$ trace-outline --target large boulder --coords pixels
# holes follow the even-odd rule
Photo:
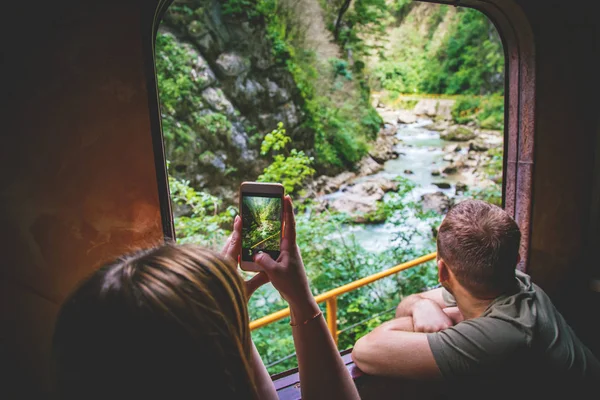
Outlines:
[[[382,164],[378,163],[371,157],[367,156],[360,161],[358,165],[358,176],[365,176],[374,174],[380,171],[384,168]]]
[[[267,91],[261,83],[252,79],[241,76],[235,81],[231,93],[234,98],[235,98],[238,105],[245,105],[246,107],[257,108],[260,106],[263,94]]]
[[[451,188],[451,184],[447,182],[433,182],[433,186],[434,185],[441,189],[449,189]]]
[[[378,187],[386,193],[391,191],[394,192],[398,191],[399,185],[397,181],[380,176],[376,176],[371,178],[364,183]]]
[[[234,114],[235,110],[231,102],[227,98],[221,89],[217,89],[213,87],[210,87],[202,92],[202,97],[206,103],[210,106],[210,108],[220,113],[232,116]]]
[[[452,118],[451,111],[454,104],[454,100],[446,99],[420,99],[412,111],[417,115],[432,117],[436,117],[436,119],[443,120],[451,120]]]
[[[194,59],[193,66],[191,71],[192,77],[199,89],[203,89],[214,84],[216,80],[215,75],[206,61],[199,53],[191,48],[191,46],[188,46],[190,53],[194,55]]]
[[[459,169],[463,168],[465,164],[464,163],[464,162],[459,161],[445,167],[442,171],[444,174],[451,175],[457,173]]]
[[[395,126],[398,122],[398,118],[399,112],[396,110],[382,109],[378,109],[378,112],[382,119],[386,125],[391,125]]]
[[[399,139],[394,136],[384,135],[380,134],[369,152],[369,154],[377,163],[382,163],[388,160],[397,158],[399,154],[395,147],[399,143]]]
[[[421,205],[424,210],[432,210],[438,213],[443,214],[448,211],[453,204],[453,200],[446,195],[442,192],[437,192],[433,193],[424,194],[421,198],[422,202]]]
[[[449,141],[468,141],[474,139],[476,136],[473,130],[465,126],[459,125],[455,125],[440,133],[440,138]]]
[[[436,114],[437,101],[433,99],[422,99],[418,101],[413,110],[413,112],[417,115],[432,117],[434,117]]]
[[[283,116],[283,120],[286,124],[286,128],[289,129],[296,127],[301,121],[301,118],[299,110],[292,101],[285,104],[281,107],[281,111]]]
[[[417,121],[417,117],[413,112],[406,110],[399,110],[397,116],[397,121],[398,123],[407,124],[411,124],[416,122]]]
[[[256,151],[250,149],[248,142],[248,137],[241,123],[237,122],[232,124],[231,133],[231,144],[236,148],[239,155],[239,160],[246,164],[254,164],[253,161],[255,161],[257,156]]]
[[[444,145],[443,152],[448,153],[460,152],[462,149],[460,145],[455,143],[451,144],[449,144],[445,146]]]
[[[313,191],[318,195],[328,194],[332,193],[336,191],[343,185],[355,178],[356,178],[356,174],[349,171],[347,171],[333,177],[323,175],[315,179],[311,186]]]
[[[436,117],[439,119],[448,120],[446,121],[452,120],[452,109],[454,105],[455,100],[445,99],[441,99],[437,101],[436,113]]]
[[[353,185],[347,188],[342,195],[337,198],[330,203],[330,208],[336,211],[348,214],[352,217],[356,218],[362,215],[374,212],[377,208],[377,202],[383,198],[385,193],[383,189],[375,182],[368,181]]]
[[[452,162],[455,160],[456,156],[452,153],[448,154],[445,154],[443,158],[443,161]]]
[[[476,140],[469,142],[469,150],[479,152],[489,151],[489,145],[485,141],[476,139]]]
[[[290,99],[290,95],[288,91],[284,88],[279,87],[276,83],[271,80],[267,79],[267,88],[269,97],[273,102],[275,104],[281,104],[286,102]]]
[[[223,53],[216,58],[215,64],[219,73],[225,76],[232,77],[238,76],[248,71],[251,64],[249,59],[245,58],[238,54],[233,52],[228,53]]]
[[[426,129],[434,131],[441,132],[446,130],[449,129],[450,125],[449,121],[443,120],[439,120],[437,121],[433,121],[429,124],[422,126]]]

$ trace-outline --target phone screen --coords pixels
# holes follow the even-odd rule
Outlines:
[[[282,224],[282,196],[277,194],[251,193],[244,192],[242,195],[242,261],[253,261],[253,256],[260,251],[267,253],[274,259],[279,258]]]

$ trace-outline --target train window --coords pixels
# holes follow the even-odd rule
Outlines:
[[[272,0],[211,2],[200,0],[175,1],[166,12],[156,35],[155,60],[174,225],[178,242],[192,242],[219,249],[226,239],[237,211],[237,189],[243,180],[280,181],[296,201],[298,240],[315,296],[389,268],[418,259],[414,267],[359,288],[349,286],[346,294],[338,296],[320,296],[340,351],[351,347],[360,336],[390,317],[402,296],[436,285],[436,271],[430,254],[435,251],[435,231],[448,207],[464,198],[479,198],[502,206],[528,220],[528,207],[519,207],[516,185],[517,173],[509,155],[519,147],[511,144],[511,132],[519,132],[511,110],[506,107],[509,88],[505,78],[505,49],[494,24],[482,13],[474,9],[407,0],[338,2]],[[254,340],[271,374],[296,366],[291,330],[284,319],[268,316],[288,306],[269,284],[253,295],[249,306]]]

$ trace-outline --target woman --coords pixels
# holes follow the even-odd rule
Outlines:
[[[345,367],[309,288],[301,257],[295,239],[295,224],[291,199],[287,196],[284,201],[284,235],[279,259],[275,262],[265,253],[258,254],[254,260],[264,269],[245,284],[237,272],[235,261],[241,250],[241,220],[236,217],[233,232],[220,255],[194,246],[166,245],[123,258],[103,267],[79,287],[62,307],[56,326],[54,344],[57,366],[58,390],[60,398],[111,398],[159,398],[278,399],[272,382],[251,340],[246,298],[259,286],[270,281],[290,305],[293,334],[298,358],[302,394],[304,399],[328,398],[358,399],[357,391]]]

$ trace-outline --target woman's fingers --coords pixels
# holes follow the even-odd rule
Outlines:
[[[254,256],[254,262],[257,264],[268,274],[277,268],[278,268],[278,263],[271,258],[269,254],[262,252],[260,252]]]
[[[221,254],[237,262],[238,257],[241,253],[241,235],[242,237],[241,228],[242,223],[240,217],[236,215],[233,226],[233,230],[226,243]]]
[[[295,220],[292,201],[290,196],[288,195],[284,197],[284,232],[283,239],[281,245],[281,251],[290,251],[296,243],[296,239]]]

